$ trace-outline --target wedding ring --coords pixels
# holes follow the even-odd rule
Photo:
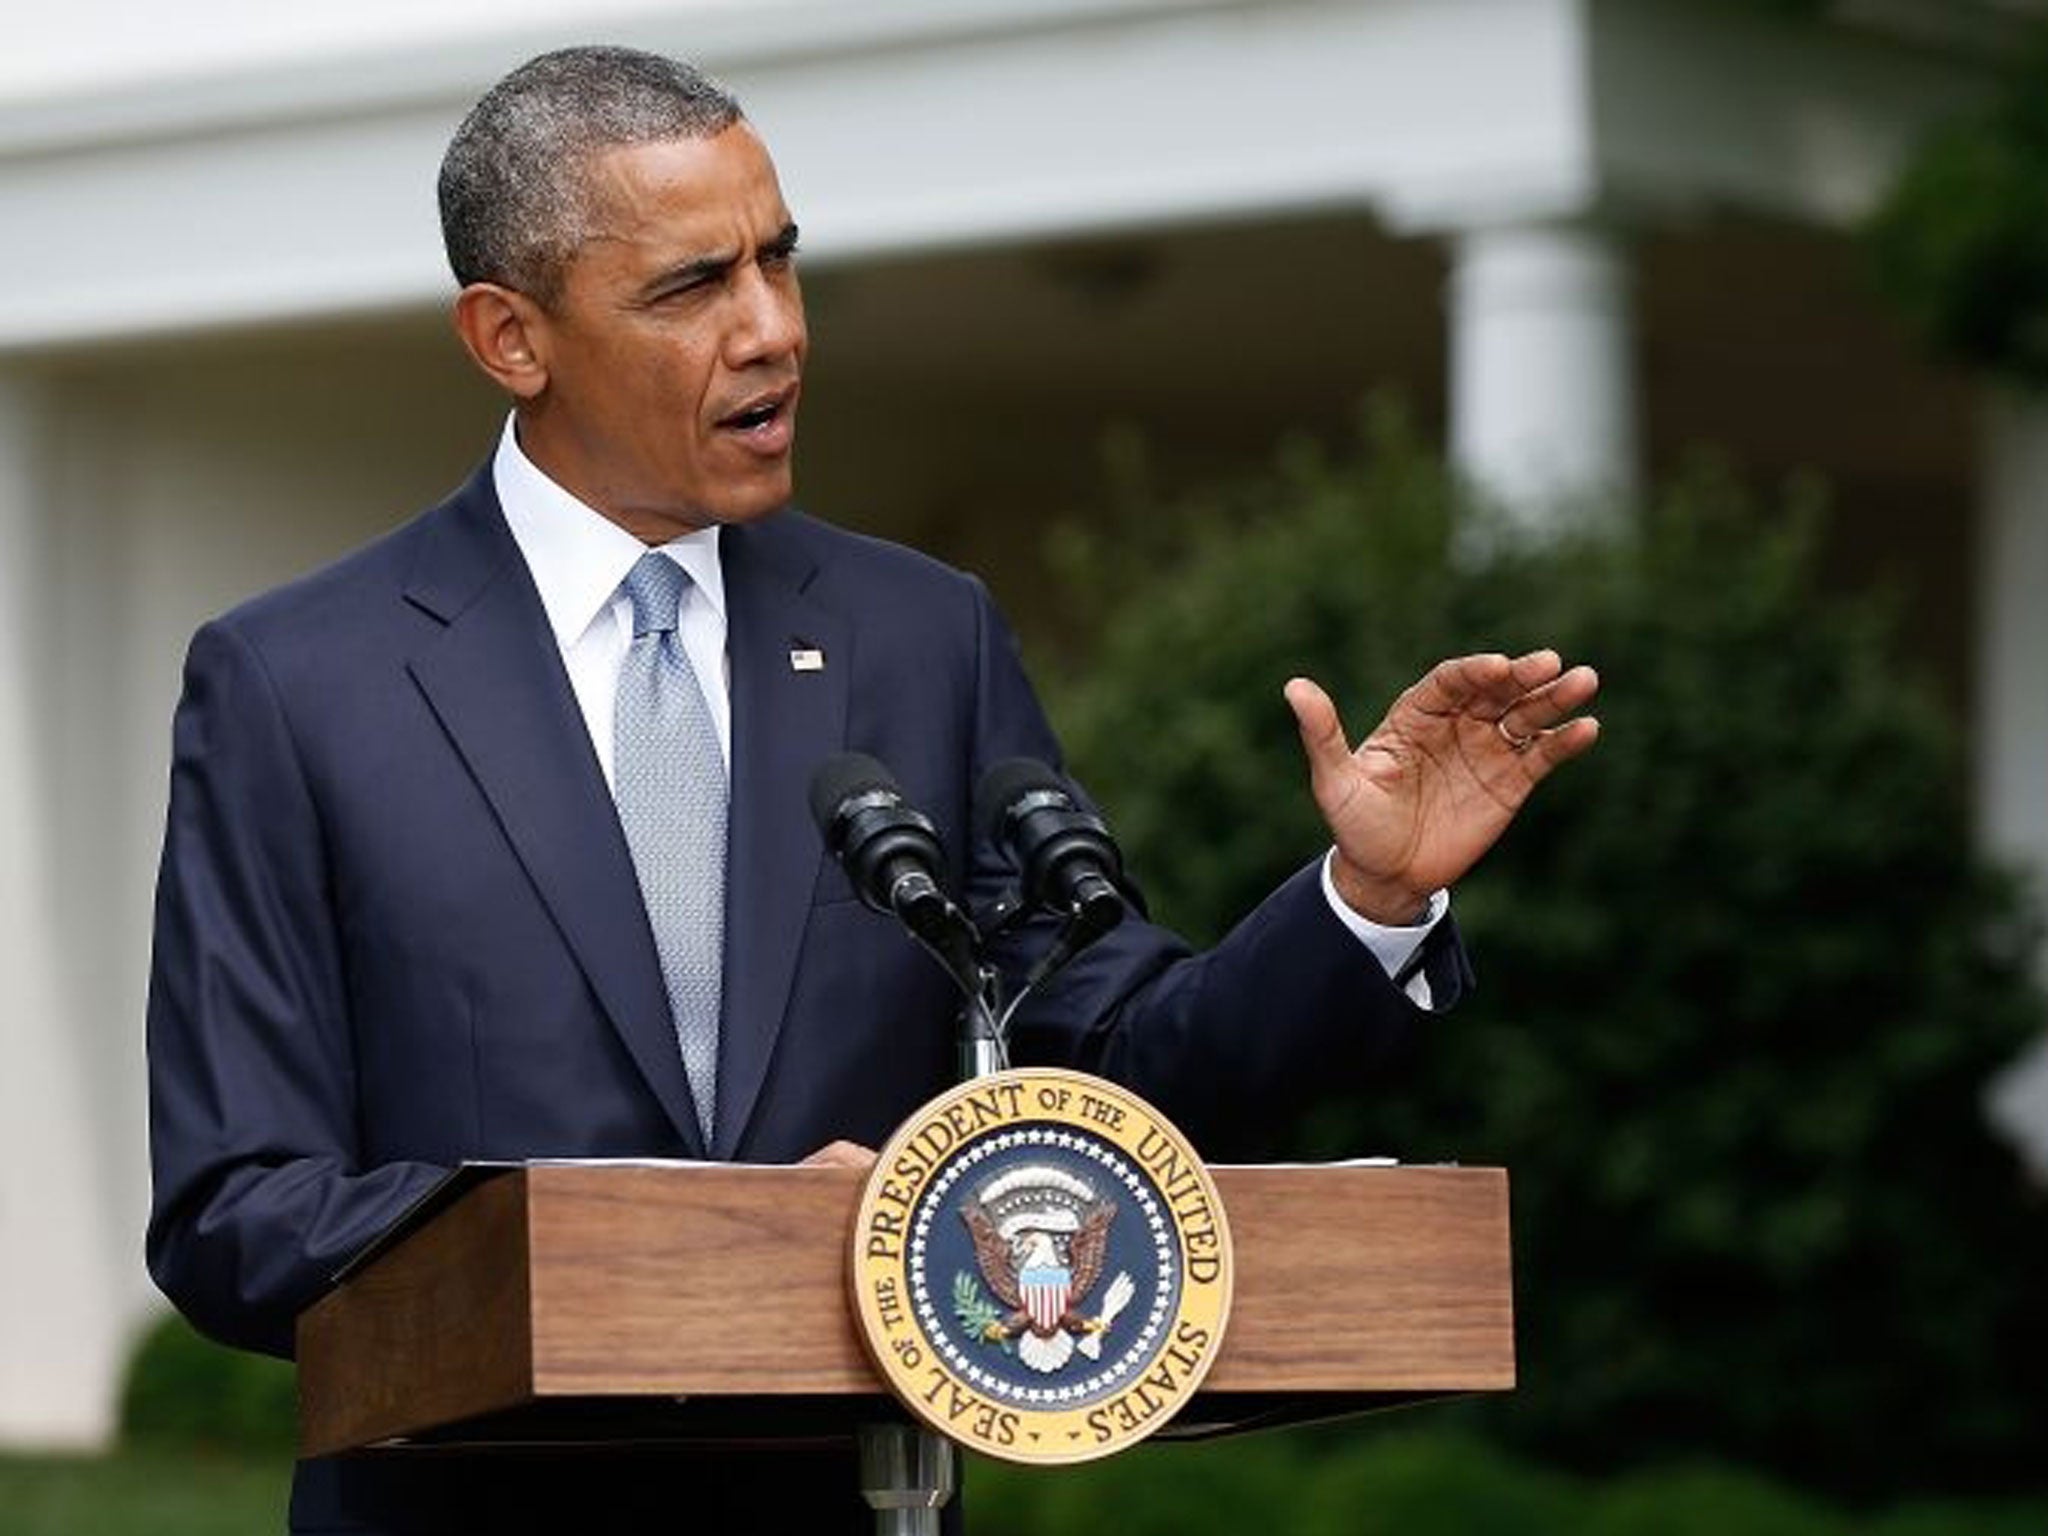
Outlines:
[[[1533,745],[1537,738],[1537,734],[1518,735],[1508,729],[1504,716],[1496,719],[1495,724],[1497,732],[1512,751],[1518,754],[1524,753]]]

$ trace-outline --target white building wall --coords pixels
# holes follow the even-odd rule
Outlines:
[[[377,347],[314,333],[237,346],[125,353],[5,381],[0,397],[0,765],[0,1061],[0,1444],[96,1445],[112,1431],[121,1366],[155,1297],[140,1264],[147,1189],[142,1039],[152,881],[164,810],[170,716],[186,641],[203,618],[373,536],[451,487],[489,443],[500,407],[434,327]]]
[[[135,1182],[115,1172],[120,1156],[101,1137],[122,1107],[107,1104],[135,1074],[109,1069],[109,1033],[81,1031],[76,963],[91,937],[72,928],[60,896],[66,868],[86,851],[68,844],[55,814],[58,761],[54,738],[66,721],[94,709],[94,699],[66,697],[54,642],[55,596],[41,581],[49,538],[55,408],[46,380],[19,371],[0,378],[0,849],[0,974],[7,989],[0,1014],[0,1271],[0,1439],[47,1445],[89,1441],[104,1425],[112,1376],[124,1346],[127,1316],[111,1188]]]

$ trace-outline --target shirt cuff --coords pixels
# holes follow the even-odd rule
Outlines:
[[[1448,890],[1440,889],[1431,895],[1422,920],[1411,926],[1384,926],[1363,917],[1342,900],[1335,887],[1332,872],[1335,849],[1331,849],[1321,863],[1321,890],[1334,915],[1373,956],[1390,978],[1398,978],[1408,969],[1433,929],[1449,911],[1450,898]],[[1424,969],[1415,966],[1402,987],[1408,997],[1424,1009],[1432,1007],[1431,990]]]

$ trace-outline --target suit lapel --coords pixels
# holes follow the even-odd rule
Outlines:
[[[613,1026],[694,1156],[704,1152],[638,884],[613,804],[536,590],[500,512],[486,467],[446,506],[405,595],[445,627],[413,655],[409,669],[484,794]]]
[[[732,711],[732,790],[728,853],[726,947],[715,1156],[732,1157],[754,1112],[781,1027],[823,850],[808,810],[808,785],[816,766],[843,744],[852,640],[843,620],[804,595],[814,570],[783,518],[723,531],[720,551],[726,588]]]

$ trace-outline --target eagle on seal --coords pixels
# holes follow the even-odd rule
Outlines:
[[[1082,1353],[1091,1359],[1099,1356],[1102,1336],[1135,1289],[1128,1275],[1119,1273],[1107,1294],[1103,1311],[1092,1317],[1076,1309],[1098,1282],[1106,1261],[1109,1229],[1117,1208],[1083,1180],[1053,1167],[1030,1165],[988,1180],[959,1210],[973,1241],[978,1268],[993,1294],[1009,1311],[985,1324],[980,1335],[989,1343],[1015,1339],[1020,1360],[1046,1374],[1068,1363],[1079,1339]]]

